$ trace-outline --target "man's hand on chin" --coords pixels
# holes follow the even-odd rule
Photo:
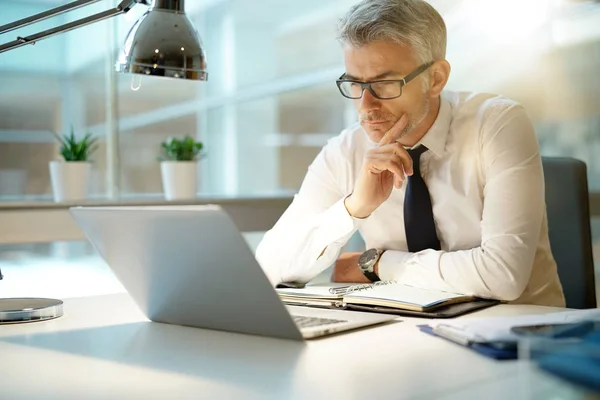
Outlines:
[[[370,280],[365,277],[358,267],[358,260],[362,253],[343,253],[337,260],[332,273],[332,281],[337,282],[360,283],[370,283]]]

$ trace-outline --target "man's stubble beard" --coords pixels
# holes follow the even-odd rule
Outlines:
[[[420,108],[420,112],[417,116],[413,118],[409,118],[409,122],[402,132],[399,138],[405,137],[411,133],[414,129],[416,127],[422,123],[428,115],[430,110],[430,105],[426,97],[425,97]]]
[[[403,130],[397,140],[398,140],[410,134],[414,129],[416,127],[423,122],[429,113],[430,109],[430,104],[427,98],[428,98],[427,93],[424,93],[422,102],[420,107],[418,111],[418,115],[414,117],[409,116],[409,121],[407,125]],[[364,122],[375,120],[389,120],[393,126],[401,118],[395,118],[395,115],[386,113],[369,113],[365,114],[359,114],[359,121],[362,126]],[[389,118],[393,117],[394,119]]]

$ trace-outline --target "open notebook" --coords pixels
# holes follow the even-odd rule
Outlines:
[[[278,288],[277,292],[284,303],[295,305],[324,306],[335,306],[343,308],[349,305],[373,306],[412,311],[427,312],[449,305],[474,301],[475,297],[461,294],[423,289],[409,286],[392,281],[383,281],[370,284],[349,285],[345,284],[316,285],[298,289],[294,288]]]

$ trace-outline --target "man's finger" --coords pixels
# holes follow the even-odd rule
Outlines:
[[[370,162],[369,168],[372,172],[380,174],[384,171],[389,171],[394,174],[397,180],[402,181],[405,179],[405,173],[403,169],[403,166],[398,156],[391,154],[378,154],[371,157]]]
[[[379,143],[379,146],[383,146],[395,142],[399,138],[408,123],[408,118],[406,114],[403,114],[402,116],[383,137]]]
[[[398,143],[392,143],[394,144],[389,144],[382,147],[381,146],[373,150],[374,154],[385,153],[392,153],[397,156],[401,160],[401,164],[405,172],[409,176],[413,174],[413,166],[412,159],[408,152]]]

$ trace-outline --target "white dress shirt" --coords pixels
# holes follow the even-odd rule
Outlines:
[[[267,232],[257,249],[256,257],[271,282],[307,282],[334,263],[343,247],[355,232],[359,231],[368,248],[386,249],[379,262],[379,275],[382,280],[394,280],[413,286],[461,293],[519,303],[559,306],[566,304],[549,243],[545,203],[544,180],[539,148],[532,124],[522,105],[503,97],[487,94],[448,92],[442,94],[438,116],[432,127],[419,142],[429,149],[420,159],[421,173],[429,189],[437,233],[441,246],[440,251],[430,249],[415,253],[408,253],[404,226],[403,207],[406,183],[399,189],[394,188],[389,198],[367,218],[359,219],[350,216],[344,204],[345,197],[352,193],[365,153],[376,146],[358,123],[329,141],[310,166],[300,189],[290,206],[271,230]]]

